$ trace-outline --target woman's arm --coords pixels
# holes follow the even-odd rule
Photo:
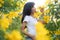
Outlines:
[[[46,22],[42,20],[38,20],[38,21],[43,23],[44,24],[48,24]]]
[[[35,39],[34,36],[25,31],[24,32],[25,28],[26,24],[27,26],[27,22],[25,20],[22,24],[22,33],[23,33],[29,37],[30,37],[34,40]]]

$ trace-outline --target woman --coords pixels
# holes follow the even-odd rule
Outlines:
[[[28,38],[25,40],[35,40],[36,31],[35,30],[35,23],[38,21],[36,20],[38,19],[34,18],[34,14],[36,11],[35,7],[33,6],[36,5],[32,2],[29,2],[24,5],[22,20],[22,31]],[[27,26],[27,30],[29,31],[26,32],[24,31]]]
[[[35,26],[36,22],[37,24],[37,20],[34,16],[35,11],[36,13],[36,8],[33,6],[36,5],[32,2],[29,2],[24,5],[22,20],[22,33],[24,33],[27,37],[27,39],[25,40],[35,40],[36,33]],[[27,26],[27,30],[29,31],[26,31],[28,32],[24,31]],[[40,22],[45,23],[43,21]]]

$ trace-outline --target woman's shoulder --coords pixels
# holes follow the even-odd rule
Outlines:
[[[24,19],[29,20],[30,20],[30,16],[26,15]]]
[[[25,18],[30,18],[30,16],[26,15]]]

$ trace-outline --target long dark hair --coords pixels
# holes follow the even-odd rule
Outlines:
[[[34,2],[29,2],[25,4],[24,7],[23,12],[21,13],[23,13],[21,22],[23,22],[25,16],[27,15],[31,15],[32,10],[31,10],[34,6]]]

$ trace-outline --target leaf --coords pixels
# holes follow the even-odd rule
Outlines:
[[[0,30],[0,40],[5,40],[5,37],[4,39],[5,32],[2,30]]]

